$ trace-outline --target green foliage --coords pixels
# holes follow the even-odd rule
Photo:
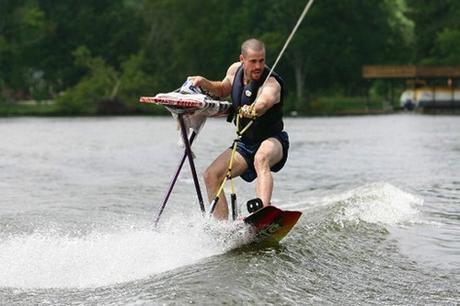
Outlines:
[[[100,57],[92,57],[88,48],[81,46],[73,52],[75,59],[75,64],[84,67],[88,69],[88,74],[83,77],[75,86],[64,92],[61,96],[57,97],[56,102],[59,108],[60,112],[73,115],[84,114],[95,114],[100,110],[99,106],[102,101],[113,99],[113,91],[118,81],[118,75],[114,68],[110,66]]]
[[[5,104],[0,103],[0,116],[48,116],[59,115],[60,113],[55,104],[17,104],[3,103]]]
[[[3,92],[5,85],[4,87],[4,82],[0,77],[0,105],[4,104],[6,102],[6,98],[3,93]]]
[[[457,1],[448,1],[448,7],[449,12],[448,17],[442,27],[442,29],[437,32],[435,42],[436,44],[434,49],[436,54],[434,58],[442,64],[451,65],[460,65],[460,20],[458,17],[460,14],[460,3]]]
[[[139,112],[154,109],[151,105],[142,106],[138,102],[138,96],[173,90],[189,75],[202,75],[214,80],[222,79],[229,64],[238,61],[240,42],[250,37],[258,37],[265,41],[267,48],[267,65],[273,63],[306,4],[305,0],[204,0],[200,1],[178,0],[80,0],[76,6],[68,1],[36,0],[0,1],[0,100],[9,101],[28,99],[42,100],[56,98],[58,111],[69,114],[89,114]],[[314,3],[276,69],[286,79],[289,95],[286,100],[286,111],[312,110],[315,104],[313,96],[362,96],[368,85],[361,77],[361,66],[369,64],[398,64],[417,63],[460,64],[460,0],[389,0],[373,1],[351,0],[321,0]],[[356,104],[352,101],[346,100],[352,108]]]
[[[15,91],[26,91],[30,84],[28,82],[28,73],[32,70],[36,70],[33,56],[34,50],[45,36],[45,22],[44,13],[36,3],[36,1],[18,1],[20,4],[14,4],[12,0],[0,3],[0,79],[4,81],[4,86]]]
[[[31,97],[35,100],[41,102],[39,101],[45,100],[48,98],[49,92],[49,86],[45,79],[43,77],[43,72],[41,71],[35,71],[31,69],[27,72],[26,76],[25,81],[26,79],[27,84],[29,84],[29,90]]]
[[[446,64],[455,65],[460,65],[460,29],[445,28],[437,35],[437,40],[439,53],[442,60],[442,63]]]
[[[143,109],[139,103],[139,96],[152,96],[157,92],[162,90],[158,85],[158,81],[156,81],[155,76],[147,74],[143,69],[146,63],[145,53],[141,51],[137,54],[131,56],[127,61],[123,63],[122,68],[123,72],[121,78],[117,96],[121,101],[125,101],[126,104],[131,111],[139,111]]]
[[[364,97],[354,97],[346,96],[348,97],[339,96],[335,97],[331,96],[323,97],[325,96],[320,96],[313,99],[310,104],[310,108],[308,109],[308,113],[317,115],[338,114],[346,115],[355,114],[363,114],[375,111],[376,112],[383,112],[384,108],[382,107],[382,103],[380,99],[371,99]]]
[[[458,56],[458,40],[460,28],[460,20],[458,17],[460,14],[460,2],[455,0],[440,0],[436,1],[424,0],[407,0],[408,4],[411,9],[408,13],[409,18],[413,20],[415,24],[414,33],[415,31],[415,62],[422,64],[445,64],[460,65],[460,59]]]

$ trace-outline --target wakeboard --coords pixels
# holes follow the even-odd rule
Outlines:
[[[283,239],[290,231],[297,222],[302,213],[298,211],[285,211],[273,206],[266,206],[249,215],[243,219],[245,223],[251,225],[251,229],[253,237],[250,243],[277,243]]]

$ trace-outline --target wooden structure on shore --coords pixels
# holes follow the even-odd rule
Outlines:
[[[363,78],[368,79],[452,79],[452,80],[460,78],[460,66],[422,66],[408,65],[396,66],[390,65],[386,66],[376,65],[377,66],[370,65],[368,66],[363,66],[362,73]]]
[[[376,79],[385,80],[389,80],[390,88],[390,100],[394,101],[393,92],[393,80],[406,81],[406,91],[412,91],[415,105],[423,109],[423,111],[431,111],[444,110],[451,111],[460,110],[460,101],[457,97],[456,81],[460,78],[460,66],[439,66],[393,65],[370,65],[362,67],[362,77],[369,80]],[[423,103],[419,103],[417,91],[422,91],[425,93]],[[440,91],[444,92],[447,90],[453,93],[450,95],[440,95]],[[403,106],[403,100],[400,105]]]

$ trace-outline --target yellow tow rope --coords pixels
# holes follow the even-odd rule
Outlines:
[[[233,141],[231,154],[228,167],[227,168],[227,173],[226,173],[214,199],[211,204],[210,214],[212,214],[228,179],[230,181],[232,196],[236,201],[236,196],[234,183],[232,179],[232,170],[233,162],[235,158],[237,146],[239,141],[240,141],[242,136],[249,128],[253,123],[257,117],[256,112],[255,114],[254,108],[255,102],[249,106],[249,113],[252,114],[251,120],[248,123],[244,128],[240,130],[240,120],[243,116],[242,112],[242,108],[240,108],[236,117],[236,132],[237,136]]]

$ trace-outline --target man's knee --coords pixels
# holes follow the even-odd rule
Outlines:
[[[257,153],[254,158],[254,166],[256,170],[257,171],[269,169],[269,157],[267,154],[263,153]]]
[[[214,175],[211,169],[210,168],[209,166],[204,172],[203,174],[203,178],[206,184],[207,185],[208,185],[213,181],[213,177]]]
[[[203,176],[203,178],[207,186],[214,185],[218,184],[221,179],[222,175],[219,170],[214,168],[215,167],[209,167],[204,171]]]

